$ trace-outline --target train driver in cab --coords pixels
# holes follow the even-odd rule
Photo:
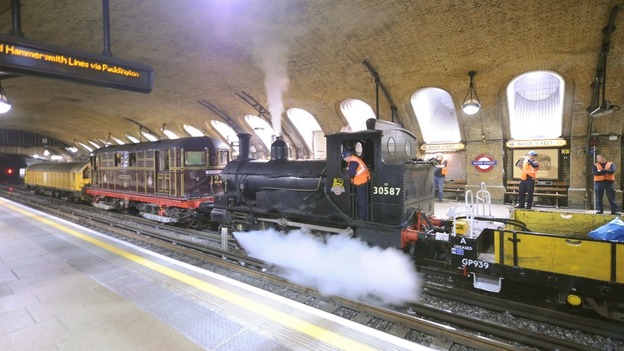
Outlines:
[[[356,190],[356,198],[358,206],[358,218],[363,221],[366,221],[368,217],[368,183],[370,179],[370,173],[365,163],[350,150],[346,150],[341,154],[347,165],[347,172]]]

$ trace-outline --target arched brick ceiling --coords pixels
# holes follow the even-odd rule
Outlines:
[[[148,64],[155,70],[154,89],[149,95],[78,84],[60,80],[27,76],[2,80],[14,109],[0,117],[0,128],[25,130],[46,135],[65,142],[106,139],[109,133],[120,138],[128,131],[137,132],[139,128],[129,118],[157,132],[164,125],[181,135],[185,135],[181,126],[186,123],[214,132],[205,122],[218,116],[196,101],[208,101],[244,125],[243,116],[258,113],[235,94],[244,91],[268,108],[262,59],[268,57],[268,63],[286,66],[290,84],[283,98],[284,108],[297,107],[305,109],[316,117],[325,133],[337,132],[345,122],[337,106],[344,98],[359,98],[375,107],[375,85],[370,73],[361,61],[367,60],[377,72],[397,106],[400,122],[416,133],[420,133],[409,107],[409,97],[419,87],[434,86],[450,91],[459,109],[468,86],[468,70],[478,71],[475,82],[483,108],[478,117],[459,114],[465,140],[480,140],[483,131],[492,139],[505,139],[501,120],[505,114],[505,86],[514,76],[529,70],[544,69],[558,71],[568,83],[565,134],[579,137],[587,133],[587,112],[606,25],[613,7],[622,3],[614,0],[514,1],[381,0],[377,1],[293,0],[180,0],[110,1],[111,49],[115,57]],[[21,0],[21,29],[28,39],[99,54],[103,51],[101,0]],[[606,97],[614,104],[624,106],[624,6],[618,15],[608,56]],[[595,119],[594,132],[621,134],[623,110],[606,117]],[[0,0],[0,33],[7,33],[11,28],[10,0]],[[390,109],[381,95],[380,118],[390,119]],[[482,117],[485,131],[473,121]]]

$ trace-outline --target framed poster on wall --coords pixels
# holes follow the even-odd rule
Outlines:
[[[557,180],[559,177],[559,155],[560,149],[538,149],[534,151],[538,154],[535,159],[539,164],[539,169],[537,173],[537,180]],[[513,150],[513,178],[520,179],[522,172],[520,168],[515,166],[516,159],[517,160],[528,153],[527,152],[531,150],[523,149]]]

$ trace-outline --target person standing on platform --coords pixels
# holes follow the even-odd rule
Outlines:
[[[535,186],[536,174],[540,164],[534,159],[538,154],[534,151],[529,151],[526,156],[523,156],[524,160],[522,166],[522,173],[519,188],[518,203],[516,208],[522,208],[531,209],[533,204],[533,195]],[[526,204],[525,201],[525,194],[526,196]]]
[[[607,161],[605,155],[597,155],[596,160],[597,161],[592,167],[592,172],[594,176],[594,188],[596,212],[598,214],[603,214],[603,201],[604,193],[606,192],[612,215],[618,215],[619,209],[615,200],[615,193],[614,186],[616,166],[614,162]]]
[[[435,157],[435,163],[434,161],[435,166],[434,177],[435,188],[437,189],[438,193],[438,201],[441,202],[443,201],[443,191],[445,180],[445,175],[447,174],[448,168],[447,169],[448,164],[446,160],[443,159],[443,155],[439,152]]]
[[[355,155],[350,150],[346,150],[341,154],[347,165],[347,172],[356,190],[356,198],[358,206],[358,216],[362,221],[366,221],[368,217],[368,183],[370,179],[370,173],[366,165],[359,157]]]

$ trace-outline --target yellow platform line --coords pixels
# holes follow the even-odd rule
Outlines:
[[[206,292],[229,302],[237,305],[274,322],[295,330],[343,350],[376,350],[363,344],[322,328],[278,310],[271,308],[240,295],[223,289],[194,277],[177,271],[99,240],[58,223],[12,205],[4,203],[0,203],[5,206],[24,215],[46,224],[68,234],[97,246],[157,272]]]

